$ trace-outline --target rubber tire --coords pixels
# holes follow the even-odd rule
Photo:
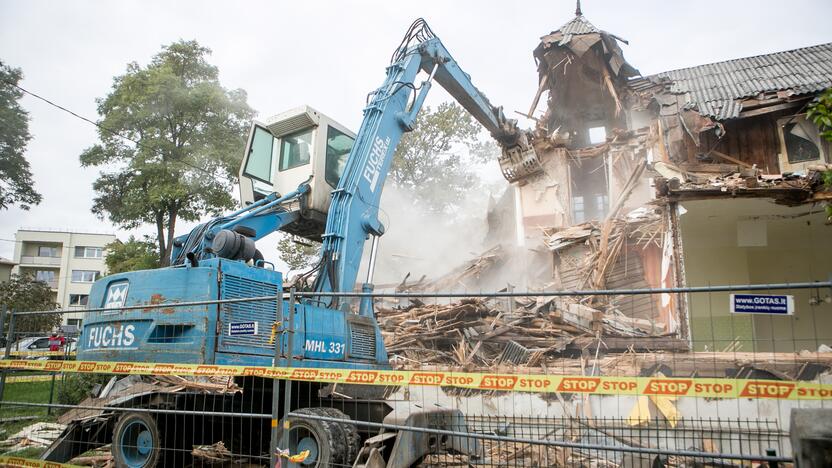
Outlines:
[[[355,424],[347,423],[334,423],[341,428],[344,433],[346,440],[347,453],[346,464],[351,466],[357,457],[362,445],[360,436],[357,428]],[[341,419],[350,420],[349,416],[336,408],[326,407],[319,408],[328,416]]]
[[[147,413],[134,413],[128,412],[121,415],[115,425],[113,433],[111,452],[116,466],[121,467],[131,466],[122,457],[121,451],[116,449],[117,445],[121,439],[121,433],[126,429],[128,425],[134,422],[141,422],[147,426],[150,431],[153,449],[147,461],[141,468],[149,468],[156,467],[162,459],[162,438],[158,427],[153,417]]]
[[[345,435],[339,424],[319,420],[290,417],[281,420],[277,435],[278,444],[282,439],[284,430],[284,422],[288,419],[291,431],[297,428],[302,428],[312,433],[318,441],[318,457],[315,465],[308,465],[317,468],[323,468],[333,466],[341,466],[346,464],[345,459],[348,454]],[[294,413],[318,416],[331,416],[319,408],[303,408],[294,411]],[[292,455],[296,454],[295,447],[291,447],[290,451]],[[289,461],[284,461],[286,466]],[[284,449],[287,447],[279,447]]]

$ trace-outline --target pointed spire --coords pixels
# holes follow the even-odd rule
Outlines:
[[[577,0],[576,8],[575,13],[576,16],[582,16],[582,14],[580,0]]]

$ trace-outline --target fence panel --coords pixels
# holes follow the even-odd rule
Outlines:
[[[80,341],[125,339],[125,330],[69,336],[57,352],[27,347],[52,331],[15,328],[19,318],[52,311],[11,313],[7,319],[2,376],[1,460],[15,466],[38,458],[94,466],[120,465],[201,466],[229,463],[273,467],[278,459],[285,466],[347,466],[393,456],[406,466],[683,466],[790,461],[788,417],[792,408],[828,408],[832,395],[828,379],[832,355],[825,346],[832,341],[828,327],[804,325],[816,318],[815,311],[782,317],[733,314],[725,310],[731,295],[755,291],[775,295],[828,290],[829,283],[804,283],[795,285],[725,286],[657,290],[424,294],[374,294],[378,319],[392,366],[391,370],[375,370],[340,364],[307,366],[302,355],[287,351],[315,347],[315,342],[294,343],[295,315],[281,312],[254,327],[266,353],[246,355],[244,347],[216,362],[188,362],[176,354],[176,348],[202,342],[216,357],[221,350],[211,346],[230,334],[235,315],[251,309],[233,304],[294,304],[308,293],[144,306],[148,311],[172,311],[199,308],[223,314],[225,326],[210,330],[179,325],[161,332],[147,330],[142,339],[170,345],[173,351],[131,361],[76,360],[75,349]],[[696,315],[670,327],[663,307],[670,300],[695,304]],[[622,305],[614,316],[593,314],[586,297]],[[89,309],[86,314],[113,314],[113,310]],[[351,295],[357,308],[362,293]]]

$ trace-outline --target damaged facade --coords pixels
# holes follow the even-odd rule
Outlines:
[[[403,278],[396,291],[560,291],[803,282],[827,279],[832,263],[832,235],[823,206],[832,198],[819,173],[830,168],[830,145],[819,138],[816,127],[804,119],[806,105],[832,82],[832,44],[642,76],[624,58],[619,37],[596,28],[580,13],[573,20],[542,38],[534,53],[540,83],[528,113],[537,123],[531,139],[538,156],[499,161],[510,188],[489,206],[487,238],[495,247],[440,278]],[[795,290],[795,316],[732,316],[727,293],[631,295],[598,295],[438,304],[415,301],[379,305],[380,323],[394,362],[406,368],[421,365],[484,367],[515,365],[541,369],[575,369],[574,357],[603,341],[601,353],[633,352],[626,374],[639,375],[660,363],[684,374],[711,376],[742,375],[749,361],[739,354],[768,352],[752,368],[785,378],[815,378],[818,372],[805,374],[805,365],[827,367],[832,360],[823,345],[832,345],[832,307],[827,290]]]
[[[537,121],[533,141],[539,159],[522,161],[501,159],[502,172],[514,188],[493,209],[492,218],[513,218],[516,237],[533,258],[551,259],[550,277],[529,276],[527,286],[553,290],[645,288],[826,280],[832,260],[832,236],[823,207],[832,196],[821,180],[821,173],[830,169],[830,146],[805,117],[806,106],[820,92],[832,85],[832,43],[643,76],[623,58],[621,38],[596,28],[578,11],[575,18],[543,38],[534,52],[540,83],[528,115]],[[796,292],[796,314],[792,317],[751,316],[731,317],[728,294],[586,297],[580,303],[600,313],[596,318],[622,315],[651,325],[649,335],[665,340],[670,337],[678,340],[677,350],[720,350],[738,346],[744,351],[812,351],[832,342],[832,305],[828,303],[829,290]],[[653,349],[649,338],[632,339],[636,349]],[[640,336],[622,331],[621,336]]]

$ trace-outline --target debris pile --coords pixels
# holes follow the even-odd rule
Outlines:
[[[78,434],[106,430],[111,410],[107,407],[130,406],[135,400],[157,392],[199,392],[207,394],[230,394],[242,392],[232,377],[213,376],[209,377],[186,377],[171,375],[154,375],[150,376],[130,375],[119,379],[115,375],[105,384],[96,386],[89,397],[85,399],[74,408],[60,415],[57,421],[61,429],[44,445],[49,445],[44,455],[55,452],[59,453],[73,444],[73,437],[77,438]],[[74,459],[71,464],[101,467],[114,466],[109,454],[101,451],[105,448],[99,448],[98,452]]]
[[[756,167],[731,158],[730,161],[735,161],[743,164],[702,163],[693,164],[687,163],[676,165],[667,162],[658,167],[661,177],[656,178],[656,191],[658,196],[671,200],[702,199],[712,197],[720,198],[729,195],[733,197],[761,197],[772,198],[778,203],[789,205],[797,205],[814,199],[820,201],[826,199],[827,193],[823,188],[822,173],[832,166],[825,164],[813,165],[805,172],[766,174]],[[729,156],[713,151],[722,158]]]
[[[58,438],[66,426],[62,424],[43,422],[40,422],[27,426],[5,440],[0,442],[0,449],[7,455],[31,447],[45,447],[51,444],[54,440]]]
[[[832,353],[825,348],[813,351],[771,353],[743,351],[739,340],[720,351],[690,351],[687,343],[672,336],[655,334],[655,324],[649,321],[626,316],[614,309],[602,312],[569,298],[533,297],[512,300],[471,298],[448,304],[426,304],[416,299],[407,307],[380,308],[377,312],[386,348],[395,367],[405,369],[454,369],[473,370],[485,368],[508,372],[520,366],[527,372],[581,375],[588,369],[597,369],[599,375],[633,376],[651,375],[659,368],[667,376],[758,378],[781,380],[812,380],[832,368]]]
[[[471,298],[448,304],[427,304],[415,299],[405,308],[378,308],[377,315],[388,352],[403,366],[409,367],[411,363],[469,367],[507,365],[539,366],[545,356],[564,351],[580,337],[592,339],[596,336],[647,337],[656,329],[650,321],[630,318],[615,310],[605,313],[570,298],[533,297],[512,299],[491,299]]]
[[[89,466],[97,468],[115,468],[116,466],[111,450],[110,444],[108,444],[87,452],[80,456],[74,458],[69,461],[68,464],[74,466]]]

